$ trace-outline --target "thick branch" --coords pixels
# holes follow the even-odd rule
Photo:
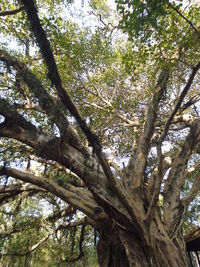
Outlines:
[[[181,149],[176,156],[172,164],[172,166],[165,184],[164,193],[163,191],[164,199],[163,198],[164,206],[164,218],[168,226],[173,220],[174,213],[176,209],[176,208],[180,206],[181,205],[180,194],[183,188],[185,181],[186,177],[184,174],[187,167],[187,163],[191,155],[193,150],[195,147],[200,141],[200,119],[196,119],[198,120],[195,120],[190,128],[190,132],[187,137]]]
[[[161,73],[156,86],[154,90],[155,92],[152,100],[149,102],[148,107],[147,114],[145,122],[144,129],[143,133],[138,143],[138,147],[136,152],[136,156],[134,158],[135,162],[134,163],[130,162],[130,164],[134,164],[134,169],[133,174],[131,174],[134,180],[134,186],[137,187],[141,187],[143,179],[144,171],[145,167],[151,140],[154,130],[154,125],[159,107],[159,103],[162,96],[166,89],[167,82],[169,77],[169,70],[163,70]]]
[[[53,54],[48,40],[40,22],[33,0],[21,0],[25,7],[26,12],[33,32],[39,45],[42,55],[45,61],[46,65],[48,69],[48,76],[52,83],[55,87],[61,100],[66,108],[69,110],[72,115],[77,121],[80,127],[86,136],[90,144],[92,145],[93,149],[97,156],[102,167],[109,184],[112,191],[114,191],[117,196],[130,215],[135,218],[132,207],[127,200],[128,196],[121,190],[117,179],[114,176],[106,159],[102,153],[102,150],[100,142],[97,136],[91,132],[90,128],[87,125],[80,112],[77,108],[68,92],[67,92],[66,88],[64,88],[58,71]]]
[[[176,124],[183,123],[189,125],[197,118],[189,114],[183,114],[181,115],[174,116],[173,121],[172,119],[171,126],[172,124]],[[160,120],[157,124],[156,122],[156,127],[158,127],[166,124],[166,120],[162,120],[161,118],[161,122]],[[168,114],[167,115],[168,117]]]
[[[89,141],[93,147],[95,151],[100,151],[101,147],[97,137],[93,134],[87,126],[86,122],[82,117],[79,111],[75,105],[69,94],[63,86],[55,61],[50,45],[50,44],[42,27],[33,1],[25,0],[20,1],[24,4],[26,12],[34,34],[36,38],[40,48],[43,57],[47,66],[48,70],[48,76],[52,83],[55,87],[57,91],[60,98],[64,105],[76,119],[84,133],[85,133]]]
[[[75,210],[72,206],[68,205],[67,207],[62,209],[62,210],[57,211],[49,216],[48,215],[47,221],[52,222],[53,222],[61,218],[66,217],[68,216],[76,213],[76,208]]]
[[[17,112],[15,108],[8,103],[5,99],[0,99],[0,114],[6,118],[4,122],[0,126],[0,137],[6,137],[13,138],[34,148],[39,156],[46,159],[56,161],[66,167],[73,172],[79,176],[85,183],[89,188],[93,188],[93,191],[98,191],[98,187],[103,189],[105,186],[105,177],[102,169],[99,165],[95,157],[88,153],[82,153],[78,150],[70,145],[68,145],[72,143],[76,147],[77,143],[75,144],[67,137],[63,140],[55,136],[51,133],[44,132],[37,128],[29,122],[21,115]],[[95,179],[94,177],[99,177]]]
[[[68,122],[66,114],[62,108],[62,105],[57,99],[56,103],[54,100],[48,93],[43,86],[41,82],[27,67],[23,62],[21,62],[16,58],[10,55],[4,50],[0,50],[0,60],[4,62],[8,65],[14,67],[17,73],[21,80],[27,85],[31,93],[35,95],[39,102],[40,107],[44,110],[51,120],[53,120],[58,127],[60,131],[62,139],[68,139],[69,142],[79,150],[83,151],[84,149],[74,130]]]
[[[161,149],[161,144],[158,144],[157,146],[158,164],[158,169],[154,186],[154,190],[153,194],[148,210],[145,220],[150,224],[152,220],[157,207],[157,203],[159,199],[160,190],[163,176],[163,157]]]
[[[39,129],[35,127],[32,123],[28,121],[20,114],[17,111],[14,107],[9,104],[7,100],[3,99],[0,98],[0,114],[5,117],[5,121],[4,122],[0,124],[0,136],[3,137],[7,137],[14,138],[34,148],[37,148],[44,143],[45,143],[53,138],[52,134],[48,134],[43,132]]]
[[[0,185],[0,194],[5,193],[11,193],[15,191],[19,191],[21,194],[21,192],[36,191],[45,191],[40,188],[36,186],[34,186],[30,184],[25,184],[15,183],[17,184],[6,185],[8,186]]]
[[[56,230],[56,231],[64,229],[73,228],[71,227],[86,225],[84,226],[89,225],[94,225],[94,223],[91,219],[86,216],[84,217],[83,217],[74,221],[72,221],[66,224],[62,224],[57,227]]]
[[[86,214],[93,219],[98,220],[98,216],[104,216],[102,211],[100,207],[99,209],[99,213],[98,214],[94,214],[94,209],[98,207],[94,201],[92,200],[92,196],[87,192],[76,188],[73,186],[68,184],[65,189],[59,186],[55,183],[45,178],[42,178],[29,173],[22,172],[16,169],[12,168],[8,168],[2,167],[0,170],[0,175],[3,175],[10,176],[25,182],[31,183],[44,189],[60,198],[66,202],[72,205],[72,206],[81,210]]]
[[[23,196],[25,196],[23,193],[27,192],[26,193],[26,197],[34,195],[40,192],[42,192],[46,191],[38,187],[28,184],[13,184],[11,185],[6,185],[8,186],[1,185],[0,188],[0,204],[7,202],[11,199],[15,199],[18,195],[23,194]]]
[[[106,205],[112,204],[114,206],[118,209],[120,205],[115,196],[108,200],[106,190],[105,177],[102,169],[99,165],[95,157],[91,154],[83,154],[67,143],[70,140],[66,140],[62,143],[60,142],[60,138],[54,136],[50,133],[45,133],[38,129],[30,123],[25,120],[21,115],[17,113],[15,109],[8,104],[6,100],[2,100],[0,107],[1,114],[7,117],[12,123],[7,124],[3,123],[0,128],[0,136],[14,138],[34,148],[39,156],[48,160],[56,161],[66,167],[74,173],[78,175],[93,192],[98,193],[103,201],[107,203]],[[83,190],[79,191],[83,193]]]

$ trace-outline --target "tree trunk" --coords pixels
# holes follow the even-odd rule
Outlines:
[[[173,238],[173,242],[165,233],[160,232],[158,228],[158,233],[151,233],[150,239],[151,241],[151,245],[144,245],[143,239],[141,239],[130,231],[120,230],[119,229],[114,231],[108,232],[101,232],[97,246],[98,260],[100,267],[187,267],[188,265],[186,256],[185,247],[184,241],[180,234]],[[151,227],[148,234],[152,231],[152,227]]]
[[[100,267],[129,267],[129,264],[127,255],[125,251],[125,249],[118,236],[116,232],[113,231],[108,233],[107,231],[100,231],[99,242],[98,240],[97,246],[97,250],[98,260]]]

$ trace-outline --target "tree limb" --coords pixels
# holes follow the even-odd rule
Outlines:
[[[135,216],[133,211],[132,206],[128,200],[129,196],[121,189],[117,179],[115,178],[105,157],[102,152],[102,148],[99,139],[90,129],[87,125],[80,112],[77,108],[68,92],[64,87],[61,80],[56,64],[50,45],[45,32],[41,25],[33,0],[21,0],[21,1],[25,8],[29,22],[31,26],[33,32],[39,45],[41,53],[46,64],[48,71],[48,76],[52,83],[55,87],[57,91],[61,101],[78,123],[83,132],[87,136],[88,142],[92,145],[93,149],[96,154],[100,164],[101,165],[106,177],[112,191],[114,191],[118,198],[131,216],[135,219]]]
[[[26,251],[24,252],[14,252],[0,253],[1,258],[3,256],[15,256],[22,257],[32,253],[34,251],[41,245],[49,239],[50,235],[49,233],[47,236],[43,238],[37,243],[31,247]]]
[[[67,128],[69,123],[67,121],[67,117],[61,109],[59,104],[58,103],[56,104],[52,97],[51,97],[43,86],[41,82],[28,68],[25,64],[15,57],[11,55],[6,51],[2,49],[0,49],[0,60],[6,63],[7,66],[11,66],[17,71],[17,75],[20,77],[20,81],[25,83],[28,87],[30,91],[38,100],[40,106],[45,112],[49,117],[54,119],[56,124],[61,131],[62,133],[62,127],[63,127]],[[57,119],[60,118],[60,121]]]
[[[194,31],[198,37],[199,38],[200,38],[200,34],[199,32],[191,21],[184,16],[178,9],[178,8],[175,7],[172,3],[168,2],[169,7],[170,7],[181,17],[187,22]]]
[[[39,156],[46,159],[56,161],[69,169],[76,174],[88,185],[98,191],[95,178],[98,172],[99,180],[99,186],[105,187],[105,178],[103,174],[103,170],[99,167],[95,157],[92,157],[92,155],[83,153],[74,148],[69,145],[69,143],[73,143],[70,139],[66,138],[62,140],[51,133],[44,132],[40,129],[36,128],[33,124],[27,121],[22,115],[18,113],[14,107],[9,104],[6,100],[0,98],[0,114],[5,117],[5,121],[0,124],[0,136],[13,138],[34,148]],[[74,145],[76,148],[77,143]]]
[[[16,184],[11,184],[6,186],[2,185],[0,185],[0,194],[8,193],[12,193],[14,191],[19,191],[21,194],[21,192],[34,191],[34,190],[39,191],[37,190],[41,191],[45,191],[40,188],[36,186],[29,184],[25,183],[27,184],[14,183]]]
[[[3,16],[14,15],[18,13],[24,9],[24,6],[23,5],[18,8],[13,10],[9,10],[1,11],[0,13],[0,17]]]
[[[63,217],[67,217],[68,216],[76,213],[76,208],[75,210],[72,206],[68,205],[68,206],[60,210],[55,212],[49,216],[48,217],[46,220],[50,222],[56,221],[57,220]]]
[[[160,75],[156,86],[154,90],[155,92],[151,101],[149,102],[148,107],[143,133],[138,143],[138,147],[134,159],[135,162],[131,162],[128,164],[133,164],[134,168],[134,170],[130,170],[134,172],[131,174],[133,181],[134,187],[139,188],[141,187],[143,180],[143,176],[147,158],[151,140],[154,130],[154,125],[159,107],[159,104],[160,100],[164,93],[166,89],[167,82],[169,77],[169,70],[163,70]]]
[[[167,225],[169,226],[171,222],[172,224],[174,214],[177,208],[181,205],[182,205],[180,197],[180,194],[184,185],[186,177],[184,174],[187,166],[187,163],[191,155],[193,150],[195,147],[200,141],[200,119],[198,119],[193,122],[191,127],[190,128],[190,132],[187,137],[183,145],[181,150],[179,151],[174,159],[173,163],[166,181],[163,193],[164,197],[163,202],[163,215]]]
[[[83,245],[84,239],[85,229],[86,225],[83,224],[81,228],[81,230],[79,242],[79,252],[78,256],[73,257],[69,258],[65,258],[64,260],[59,261],[59,263],[72,262],[78,261],[80,259],[84,256]]]
[[[72,206],[81,210],[86,214],[93,219],[98,220],[98,216],[104,216],[101,208],[98,209],[102,212],[97,213],[99,214],[94,214],[93,210],[99,206],[94,202],[94,201],[88,192],[78,189],[70,184],[69,183],[65,189],[56,184],[56,183],[49,180],[48,179],[33,175],[33,174],[22,172],[16,169],[12,168],[2,167],[0,170],[0,175],[7,175],[15,178],[25,182],[31,183],[44,189],[60,198],[66,202],[72,205]]]
[[[157,144],[157,148],[158,162],[158,170],[157,172],[155,181],[154,186],[154,190],[153,195],[151,199],[151,200],[147,213],[145,220],[148,224],[150,224],[152,220],[157,207],[157,203],[159,199],[160,190],[163,177],[163,157],[161,149],[161,144]]]
[[[84,226],[89,225],[94,225],[94,223],[91,219],[86,216],[83,217],[74,221],[70,222],[66,224],[60,224],[56,229],[56,231],[64,229],[67,229],[72,227],[86,225]]]
[[[7,100],[0,98],[0,114],[5,117],[5,121],[4,122],[0,124],[0,136],[3,137],[10,137],[20,141],[34,148],[38,148],[41,144],[45,143],[53,138],[52,134],[42,132],[41,130],[35,127],[32,123],[28,121],[20,114],[17,111],[14,107],[9,104]]]
[[[187,195],[182,199],[182,203],[187,207],[197,195],[199,193],[200,189],[200,174],[198,174],[193,183],[192,187]]]
[[[166,136],[171,123],[172,122],[175,115],[181,106],[182,103],[186,95],[190,88],[197,73],[200,68],[200,61],[193,69],[191,74],[187,82],[176,103],[174,108],[167,121],[165,124],[164,129],[159,139],[159,141],[161,144],[164,140]]]
[[[50,133],[45,133],[38,129],[29,122],[26,121],[21,115],[17,113],[15,109],[8,104],[7,101],[1,99],[0,111],[5,117],[10,119],[12,123],[6,124],[7,123],[0,124],[0,136],[13,138],[30,146],[34,148],[39,156],[48,160],[56,161],[62,165],[66,167],[80,177],[85,183],[94,192],[99,194],[102,202],[103,201],[106,203],[112,203],[115,207],[115,208],[119,209],[119,204],[115,196],[108,200],[105,187],[106,187],[104,174],[95,157],[89,154],[85,155],[78,151],[67,143],[68,140],[65,141],[60,148],[60,138],[55,136]],[[98,176],[98,185],[96,179],[93,178]],[[79,191],[83,193],[83,190]]]

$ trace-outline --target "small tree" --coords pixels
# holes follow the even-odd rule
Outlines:
[[[200,59],[199,7],[194,4],[182,5],[179,1],[172,3],[165,1],[116,1],[119,13],[114,15],[120,22],[114,25],[109,7],[102,1],[91,1],[89,9],[98,21],[96,28],[80,27],[73,22],[66,19],[62,9],[67,8],[62,1],[44,1],[21,0],[19,8],[13,9],[12,1],[4,1],[0,15],[2,34],[0,57],[1,62],[0,135],[1,157],[2,165],[0,172],[2,179],[1,192],[3,205],[1,211],[2,220],[10,220],[13,232],[9,232],[4,225],[1,235],[8,236],[18,233],[20,238],[24,220],[34,222],[33,234],[37,226],[44,227],[32,243],[24,245],[23,252],[16,252],[16,243],[4,238],[1,256],[26,256],[26,263],[38,248],[48,243],[55,258],[53,264],[72,262],[81,258],[86,251],[84,238],[88,235],[87,245],[91,237],[87,226],[93,227],[98,234],[97,254],[99,266],[187,266],[185,246],[182,229],[183,220],[189,205],[199,192],[199,153],[200,131],[198,82],[199,78]],[[36,202],[40,204],[43,197],[50,202],[54,212],[50,215],[42,209],[38,215],[36,211],[25,213],[19,213],[20,206]],[[13,50],[9,49],[9,40],[16,41]],[[70,249],[62,251],[62,245],[71,244]],[[24,202],[27,197],[31,202]],[[45,252],[46,257],[51,257]]]

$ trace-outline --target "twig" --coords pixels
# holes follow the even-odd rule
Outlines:
[[[167,4],[179,15],[188,23],[195,32],[200,39],[200,34],[198,30],[196,28],[191,21],[186,18],[174,5],[170,3]]]
[[[24,6],[23,5],[18,8],[13,10],[11,10],[1,11],[0,14],[0,18],[1,16],[14,15],[18,13],[24,9]]]

